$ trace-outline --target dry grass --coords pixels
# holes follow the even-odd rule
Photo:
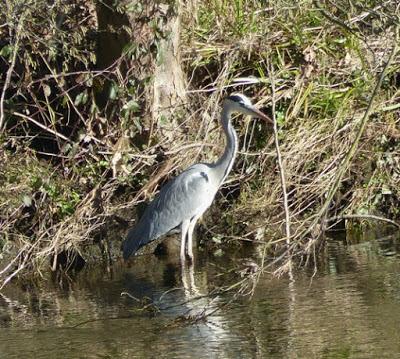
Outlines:
[[[5,41],[1,50],[1,68],[5,74],[12,64],[15,69],[7,84],[9,97],[2,98],[1,105],[8,121],[0,141],[4,160],[0,173],[6,184],[0,191],[0,238],[4,253],[13,253],[13,258],[0,274],[3,285],[18,274],[57,268],[57,254],[66,251],[90,260],[92,248],[97,246],[108,262],[118,256],[119,241],[107,234],[126,219],[133,220],[132,210],[142,202],[150,199],[165,180],[194,162],[215,160],[223,148],[224,140],[217,122],[221,101],[228,92],[241,91],[252,97],[258,106],[275,118],[282,161],[277,164],[271,128],[257,120],[235,121],[240,141],[240,153],[232,174],[223,188],[223,194],[234,192],[227,199],[220,195],[209,217],[218,212],[218,221],[205,220],[206,236],[249,240],[266,243],[266,250],[281,254],[288,237],[295,245],[293,254],[311,253],[325,227],[325,218],[362,214],[383,214],[395,220],[399,218],[399,152],[400,140],[398,75],[399,55],[398,50],[387,68],[380,90],[374,95],[372,110],[352,157],[344,164],[343,160],[353,147],[377,80],[395,44],[399,25],[399,10],[395,0],[361,5],[351,1],[328,2],[323,8],[313,1],[279,1],[267,7],[256,1],[194,1],[182,9],[182,65],[188,79],[188,103],[171,110],[175,118],[155,120],[151,118],[152,99],[145,65],[149,58],[154,64],[154,49],[129,50],[104,70],[93,71],[94,43],[88,32],[97,30],[93,10],[77,15],[76,10],[80,3],[72,1],[62,6],[72,28],[77,21],[82,28],[73,38],[47,33],[48,40],[45,44],[33,34],[41,17],[35,11],[36,0],[30,3],[23,30],[12,22],[12,6],[3,15],[8,28],[0,28]],[[109,97],[102,108],[96,105],[97,88],[110,85]],[[72,49],[63,57],[63,71],[59,70],[57,57],[62,53],[54,44],[61,39]],[[22,175],[13,177],[14,157],[25,159],[19,165]],[[6,47],[20,38],[14,66],[12,60],[15,53]],[[279,173],[283,170],[287,195],[285,202]],[[290,217],[290,236],[282,230]],[[274,75],[275,92],[271,91],[271,67]],[[49,28],[56,28],[53,17],[49,16]],[[276,108],[272,115],[272,99]]]

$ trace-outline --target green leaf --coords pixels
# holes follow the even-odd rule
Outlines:
[[[117,98],[118,91],[118,87],[117,84],[113,83],[112,83],[110,88],[109,95],[109,99],[114,100]]]
[[[212,254],[216,257],[222,257],[224,253],[222,249],[218,249]]]
[[[222,242],[222,238],[219,236],[213,236],[212,239],[213,242],[217,244],[221,244]]]
[[[143,6],[140,2],[136,3],[137,2],[132,2],[126,6],[126,10],[125,11],[129,13],[129,12],[136,13],[141,13],[143,10]]]
[[[30,207],[32,204],[32,197],[27,195],[24,195],[22,201],[23,199],[23,202],[25,206],[26,207]]]
[[[142,126],[139,118],[135,117],[133,120],[134,123],[136,127],[139,131],[140,132],[142,132],[143,128]]]
[[[75,106],[79,106],[80,104],[84,104],[86,103],[88,99],[88,95],[86,90],[77,95],[75,99],[74,104]]]
[[[49,86],[45,84],[43,86],[43,90],[46,97],[49,97],[51,94],[51,90],[50,86]]]
[[[168,120],[166,116],[165,115],[161,115],[159,118],[159,124],[162,126],[167,126],[168,124]]]
[[[3,47],[0,51],[0,56],[7,57],[11,54],[13,50],[13,46],[11,45],[7,45]]]
[[[276,119],[277,123],[279,126],[283,126],[285,123],[285,115],[283,111],[276,111]]]
[[[140,109],[140,107],[136,100],[130,100],[124,105],[123,105],[122,109],[128,112],[132,111],[134,112],[138,112]]]

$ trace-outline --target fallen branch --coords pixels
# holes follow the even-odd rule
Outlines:
[[[325,219],[326,224],[327,223],[345,219],[364,219],[375,220],[385,222],[397,227],[398,228],[400,228],[400,224],[394,221],[387,218],[382,217],[374,215],[364,214],[354,214],[352,215],[341,215],[332,217]]]

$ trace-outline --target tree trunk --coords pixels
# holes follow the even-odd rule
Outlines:
[[[172,139],[177,126],[176,108],[185,103],[185,77],[180,64],[180,51],[179,47],[180,35],[180,17],[182,4],[179,0],[166,2],[166,0],[138,1],[122,0],[117,11],[113,0],[106,0],[98,3],[96,8],[99,26],[97,61],[98,68],[103,69],[111,65],[123,55],[123,50],[130,46],[135,49],[141,49],[134,55],[129,55],[122,61],[119,70],[123,77],[129,76],[141,84],[140,89],[141,94],[145,94],[145,103],[142,107],[150,112],[142,111],[142,123],[150,128],[159,128],[162,135]],[[109,86],[105,85],[97,99],[98,105],[103,109],[107,100]],[[150,86],[147,82],[148,78],[152,79]],[[150,119],[153,125],[145,124]]]
[[[186,88],[185,77],[181,67],[180,58],[180,29],[181,23],[180,19],[181,13],[181,2],[177,0],[175,5],[164,5],[160,4],[160,10],[165,12],[166,20],[162,30],[166,37],[161,40],[159,46],[154,76],[153,91],[153,104],[152,115],[154,120],[157,121],[165,136],[172,138],[177,125],[177,118],[175,115],[175,110],[185,103]],[[168,119],[165,124],[164,119]]]

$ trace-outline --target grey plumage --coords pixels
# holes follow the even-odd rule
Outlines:
[[[269,118],[253,107],[249,99],[240,94],[235,94],[225,100],[222,112],[222,125],[227,141],[224,153],[217,162],[210,164],[203,163],[195,164],[167,183],[146,209],[138,224],[129,230],[127,237],[123,244],[123,255],[126,259],[141,247],[167,233],[176,227],[181,226],[181,260],[184,261],[187,254],[193,260],[192,243],[192,234],[196,223],[198,219],[212,203],[216,193],[230,171],[237,151],[237,138],[236,133],[231,124],[230,120],[232,112],[239,112],[268,120]]]
[[[209,169],[206,164],[195,164],[167,183],[146,209],[138,224],[129,231],[123,247],[124,259],[128,258],[131,254],[136,252],[141,247],[167,233],[182,223],[184,219],[191,219],[200,211],[204,212],[212,202],[213,197],[207,196],[209,189],[207,185],[209,181],[207,173]],[[209,204],[200,200],[209,197]],[[192,198],[188,202],[186,198]]]

